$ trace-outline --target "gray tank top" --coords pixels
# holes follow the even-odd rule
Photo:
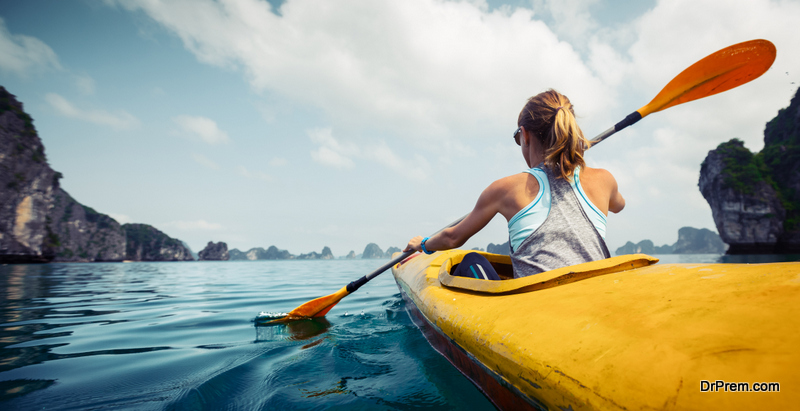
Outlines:
[[[555,177],[549,167],[541,167],[546,173],[551,189],[552,200],[550,210],[547,217],[540,227],[524,240],[516,250],[512,252],[511,257],[515,279],[567,266],[608,258],[610,254],[604,241],[582,208],[571,186],[567,180]]]

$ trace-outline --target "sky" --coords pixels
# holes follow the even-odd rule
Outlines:
[[[570,97],[585,135],[593,138],[651,100],[676,75],[700,58],[733,44],[754,39],[770,39],[778,49],[775,63],[765,75],[736,89],[651,115],[586,152],[588,166],[606,168],[616,177],[627,208],[608,217],[607,244],[612,251],[628,241],[652,240],[656,245],[675,243],[681,226],[715,229],[710,209],[697,188],[700,166],[708,151],[736,136],[753,152],[762,149],[764,124],[787,106],[800,81],[800,38],[795,27],[800,15],[798,0],[649,0],[639,1],[567,0],[454,1],[442,0],[169,0],[0,0],[0,84],[22,101],[40,135],[51,167],[64,175],[61,186],[78,201],[122,222],[146,223],[188,243],[195,252],[214,240],[242,250],[273,245],[297,254],[331,248],[335,256],[362,252],[368,243],[402,248],[413,235],[429,235],[469,212],[482,191],[494,180],[526,170],[524,159],[512,139],[518,113],[528,98],[551,87]],[[507,242],[506,220],[499,216],[465,244],[468,249]]]

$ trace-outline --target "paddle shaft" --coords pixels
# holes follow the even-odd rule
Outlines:
[[[643,117],[638,111],[634,111],[624,119],[612,127],[602,133],[593,139],[591,141],[592,146],[600,142],[601,142],[615,133],[637,122],[643,118]]]
[[[359,279],[349,283],[346,287],[348,294],[355,291],[375,277],[381,274],[396,264],[404,260],[416,252],[417,251],[407,251],[398,256],[369,274],[364,276]],[[455,226],[468,216],[468,213],[455,221],[439,230],[431,236],[433,236],[448,228]]]

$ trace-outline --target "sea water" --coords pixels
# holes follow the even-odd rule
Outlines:
[[[383,274],[340,302],[325,318],[263,327],[254,321],[261,312],[283,313],[317,297],[331,293],[384,264],[386,260],[329,260],[321,261],[277,261],[0,265],[0,410],[77,409],[286,409],[494,409],[485,397],[447,361],[433,350],[410,320],[390,271]]]
[[[267,326],[256,321],[260,314],[279,316],[307,301],[333,292],[384,264],[386,260],[328,260],[320,261],[270,261],[0,265],[0,410],[76,409],[410,409],[493,409],[491,403],[456,369],[431,348],[409,318],[392,276],[388,271],[343,300],[324,318]],[[759,262],[798,259],[794,257],[730,257],[714,255],[657,256],[664,263]]]

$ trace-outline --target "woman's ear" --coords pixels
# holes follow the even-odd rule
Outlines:
[[[520,141],[521,145],[529,146],[531,142],[530,138],[531,139],[532,135],[526,130],[524,126],[520,126],[521,130],[521,136]]]

